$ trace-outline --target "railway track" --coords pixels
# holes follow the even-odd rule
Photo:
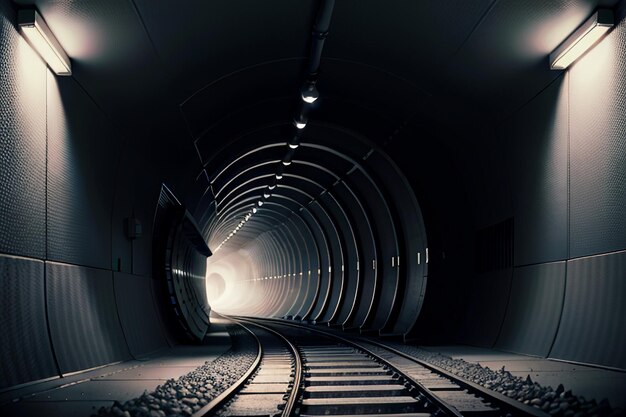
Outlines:
[[[248,371],[232,386],[208,404],[193,414],[193,417],[210,416],[222,416],[226,417],[243,416],[291,416],[296,402],[302,367],[298,350],[289,340],[273,329],[259,324],[236,321],[254,336],[258,347],[258,356]]]
[[[361,417],[370,416],[406,417],[481,416],[490,417],[527,416],[542,417],[547,415],[535,408],[502,400],[496,395],[480,390],[402,353],[375,342],[341,336],[325,331],[279,320],[265,319],[232,318],[254,334],[259,344],[259,356],[252,368],[234,386],[196,413],[194,417],[214,415],[231,417],[246,416],[280,416],[284,417],[343,416]]]

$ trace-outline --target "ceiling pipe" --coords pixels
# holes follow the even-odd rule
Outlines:
[[[290,165],[292,163],[292,159],[294,155],[295,151],[295,149],[291,148],[289,148],[286,153],[282,160],[282,164],[286,166]]]
[[[324,43],[327,36],[334,7],[335,0],[322,0],[322,5],[319,7],[312,33],[312,39],[311,52],[308,69],[309,79],[317,79]]]
[[[319,96],[316,86],[319,74],[319,70],[324,43],[328,35],[328,32],[334,8],[335,0],[320,0],[323,2],[318,9],[315,23],[312,30],[311,39],[311,47],[306,80],[301,89],[302,102],[296,117],[296,122],[302,120],[306,123],[308,108]]]

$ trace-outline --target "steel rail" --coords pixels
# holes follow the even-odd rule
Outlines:
[[[294,358],[294,378],[292,383],[292,387],[284,408],[281,414],[282,417],[291,417],[293,411],[299,394],[302,377],[302,360],[299,352],[296,346],[292,342],[279,332],[269,327],[260,324],[252,320],[245,318],[237,318],[236,320],[241,321],[256,326],[273,334],[280,338],[290,349]]]
[[[380,342],[368,339],[364,339],[356,337],[364,343],[369,343],[411,361],[428,369],[444,377],[449,379],[460,386],[482,397],[486,400],[518,415],[537,417],[549,417],[549,414],[535,407],[529,406],[495,391],[491,390],[473,382],[464,379],[442,368],[419,359],[392,347]],[[380,358],[378,355],[363,346],[359,345],[359,341],[345,338],[339,335],[316,328],[313,326],[294,323],[283,319],[269,318],[255,318],[255,320],[269,321],[274,323],[317,332],[342,341],[343,342],[359,348],[378,358],[383,362],[388,363],[384,358]],[[417,381],[410,377],[404,376],[409,380],[430,394],[430,391]],[[435,395],[431,393],[438,405],[442,403],[445,404],[444,410],[452,408]],[[455,408],[452,415],[461,415]],[[406,375],[400,369],[399,373]],[[392,368],[397,369],[393,366],[389,364]]]
[[[235,393],[240,388],[241,388],[250,377],[258,368],[261,361],[263,351],[261,343],[258,337],[254,333],[254,332],[237,320],[225,316],[221,316],[236,323],[253,336],[257,343],[258,347],[258,353],[253,363],[247,371],[233,384],[196,412],[192,414],[192,417],[201,417],[211,415],[215,411],[223,406]]]

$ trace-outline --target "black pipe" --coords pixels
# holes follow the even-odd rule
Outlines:
[[[335,0],[322,0],[323,2],[317,13],[316,21],[313,28],[312,35],[312,39],[311,52],[309,64],[309,79],[316,79],[318,72],[324,43],[327,36],[334,7]]]

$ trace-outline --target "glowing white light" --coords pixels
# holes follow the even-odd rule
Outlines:
[[[283,165],[288,166],[292,163],[290,162],[292,161],[284,160],[282,162]]]
[[[66,76],[71,75],[71,65],[70,60],[45,22],[36,10],[32,9],[18,10],[18,25],[21,29],[24,36],[43,59],[57,75]]]
[[[550,65],[551,69],[565,69],[583,55],[589,49],[595,45],[613,26],[613,11],[606,9],[601,9],[597,11],[586,21],[556,49],[550,56]]]
[[[290,143],[289,146],[291,149],[297,149],[299,146],[299,144],[297,143]]]
[[[252,209],[252,212],[255,213],[257,212],[257,208],[256,207]]]
[[[315,82],[309,79],[304,85],[301,90],[301,96],[302,100],[309,104],[315,102],[319,97],[319,92],[316,87]]]
[[[263,194],[264,198],[269,198],[270,196],[270,194],[269,193],[265,193]]]
[[[305,128],[306,126],[306,122],[302,121],[295,121],[295,126],[300,130]]]
[[[263,205],[263,201],[258,201],[258,205],[259,207]]]
[[[280,174],[277,173],[276,175],[276,179],[280,180],[281,179],[284,177],[282,176],[284,175]]]
[[[276,186],[275,184],[274,184],[270,185],[267,187],[271,190],[272,190],[277,187]]]

